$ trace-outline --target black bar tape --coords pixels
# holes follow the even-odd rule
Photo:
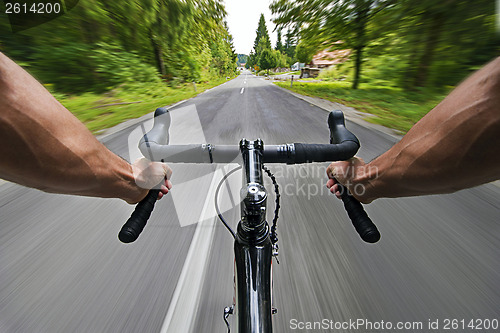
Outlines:
[[[350,141],[346,141],[339,144],[313,144],[295,143],[295,163],[323,162],[332,161],[348,160],[355,155],[359,147],[355,142]]]
[[[129,243],[133,242],[137,239],[144,228],[152,212],[158,196],[160,190],[156,189],[151,189],[145,198],[137,204],[134,211],[129,218],[120,231],[118,236],[119,240],[125,243]]]
[[[375,243],[379,240],[381,236],[377,228],[368,216],[364,209],[362,205],[357,199],[353,197],[345,187],[338,183],[339,190],[341,194],[341,198],[344,204],[345,209],[347,212],[351,220],[353,225],[360,236],[365,242],[371,243]]]

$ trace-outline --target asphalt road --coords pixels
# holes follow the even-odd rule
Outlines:
[[[159,202],[150,222],[136,243],[124,245],[115,236],[133,208],[119,200],[86,198],[49,194],[8,183],[0,184],[0,333],[23,332],[177,332],[226,332],[222,316],[224,306],[231,305],[233,294],[232,239],[223,226],[216,222],[211,213],[214,165],[173,165],[174,188],[169,196]],[[447,320],[458,320],[458,332],[475,332],[468,324],[480,325],[480,320],[500,320],[500,187],[490,184],[449,195],[378,200],[365,208],[383,235],[376,246],[363,243],[352,228],[340,202],[325,191],[324,163],[305,166],[271,166],[282,188],[282,208],[279,222],[280,265],[274,264],[274,305],[279,311],[274,318],[275,332],[326,332],[445,332]],[[215,144],[235,144],[243,137],[251,139],[259,137],[269,144],[293,142],[328,143],[326,112],[249,73],[244,74],[173,109],[172,140],[179,143],[206,141]],[[359,155],[368,161],[392,146],[396,139],[349,122],[347,126],[358,136],[362,144]],[[104,137],[103,141],[111,150],[129,159],[128,137],[136,125]],[[340,324],[361,319],[372,323],[336,329],[331,320]],[[326,326],[316,329],[295,329],[319,320]],[[228,220],[237,221],[237,208],[226,212]],[[395,329],[399,322],[413,327],[406,330]],[[434,326],[437,319],[438,329],[429,330],[429,320]]]

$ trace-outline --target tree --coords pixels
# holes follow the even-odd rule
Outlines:
[[[427,0],[399,0],[395,6],[390,6],[376,14],[371,21],[369,29],[372,39],[366,53],[374,63],[378,63],[380,58],[391,59],[392,64],[389,66],[377,66],[376,70],[380,76],[386,78],[390,76],[406,89],[413,89],[417,87],[440,87],[454,85],[464,78],[470,71],[476,69],[500,53],[500,35],[495,35],[494,12],[494,3],[489,0],[477,0],[472,6],[469,2],[462,0],[451,0],[438,2]]]
[[[404,12],[404,17],[398,23],[405,41],[414,43],[409,54],[408,83],[409,87],[423,87],[428,86],[432,78],[437,79],[440,75],[444,80],[444,75],[457,77],[450,84],[456,84],[464,75],[464,68],[466,63],[480,65],[497,55],[499,50],[493,46],[498,40],[495,36],[494,27],[492,23],[492,14],[494,10],[494,5],[492,1],[477,1],[472,5],[466,1],[454,0],[443,1],[419,0],[406,0],[401,3],[398,9],[400,14]],[[432,71],[435,64],[440,64],[439,70]],[[452,74],[459,69],[460,77]]]
[[[166,80],[194,81],[213,76],[228,76],[236,71],[236,56],[232,43],[232,38],[224,22],[226,14],[223,0],[133,0],[122,2],[99,0],[87,0],[81,2],[65,15],[32,29],[13,34],[3,19],[0,23],[1,47],[3,52],[25,66],[29,66],[30,71],[43,81],[54,85],[55,89],[68,93],[79,93],[85,91],[100,91],[124,81],[128,82],[137,75],[137,71],[123,69],[137,67],[149,75],[154,72]],[[113,60],[106,63],[106,57]]]
[[[289,28],[287,31],[286,36],[284,48],[284,52],[288,57],[293,58],[294,58],[295,54],[296,42],[296,35],[294,31]]]
[[[256,64],[257,64],[257,60],[258,60],[256,56],[255,55],[254,51],[252,50],[249,55],[247,60],[246,67],[247,68],[253,69]]]
[[[248,64],[249,68],[254,68],[255,65],[259,66],[261,52],[265,49],[271,49],[271,45],[267,28],[265,21],[264,15],[261,13],[256,31],[256,37],[254,43],[254,47],[249,56],[248,60]]]
[[[271,46],[270,39],[265,21],[264,15],[262,14],[261,14],[256,32],[256,37],[254,43],[254,51],[258,59],[259,55],[260,57],[260,52],[264,49],[271,49]],[[265,39],[265,43],[263,45],[260,41],[264,39]]]
[[[298,61],[302,63],[306,63],[307,64],[311,62],[316,50],[315,51],[315,47],[312,47],[301,41],[299,43],[296,48],[296,52],[295,56]]]
[[[276,59],[276,65],[275,67],[285,68],[286,67],[291,67],[291,58],[288,57],[288,56],[281,52],[277,50],[272,51],[274,52]]]
[[[269,48],[265,48],[267,49],[262,50],[261,54],[259,58],[259,67],[264,70],[267,70],[267,73],[269,73],[269,69],[274,68],[275,68],[277,64],[277,60],[275,52]]]
[[[277,40],[275,50],[282,52],[284,52],[284,47],[281,40],[281,29],[278,29],[277,34]]]
[[[392,4],[392,0],[333,0],[329,1],[319,0],[273,0],[271,7],[272,13],[278,15],[273,21],[280,27],[294,24],[300,27],[300,37],[303,42],[313,45],[331,45],[340,40],[344,41],[343,46],[353,49],[355,60],[355,69],[352,89],[358,88],[360,79],[363,55],[363,51],[370,40],[370,36],[367,32],[367,28],[372,17],[382,9]]]
[[[242,54],[237,54],[237,65],[240,66],[242,64],[246,64],[248,61],[248,55]]]

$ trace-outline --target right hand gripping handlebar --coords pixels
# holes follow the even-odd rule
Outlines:
[[[240,157],[239,145],[223,145],[213,146],[209,144],[187,145],[168,145],[168,130],[171,122],[169,111],[165,108],[159,108],[155,111],[153,128],[140,140],[139,147],[144,156],[150,160],[175,163],[228,163],[238,161]],[[292,164],[346,160],[354,156],[358,150],[360,145],[356,136],[345,128],[344,117],[342,111],[333,111],[329,114],[328,121],[330,132],[330,144],[308,144],[300,143],[277,145],[265,145],[263,153],[263,163],[283,163]],[[122,242],[127,243],[135,241],[143,229],[152,212],[159,190],[150,190],[149,194],[137,205],[134,211],[119,233],[119,238]],[[380,239],[380,235],[377,229],[365,212],[361,204],[340,185],[344,206],[354,226],[364,241],[374,243]]]
[[[341,199],[354,227],[360,236],[365,242],[374,243],[380,239],[380,234],[377,228],[368,216],[360,202],[349,193],[349,190],[339,183],[338,183]],[[330,130],[330,143],[335,144],[346,141],[356,142],[359,150],[359,142],[356,136],[346,129],[343,114],[341,111],[331,111],[328,118],[328,123]]]

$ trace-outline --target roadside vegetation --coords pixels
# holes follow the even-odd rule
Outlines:
[[[445,93],[428,92],[422,91],[408,92],[401,89],[385,87],[362,83],[359,88],[355,90],[350,87],[352,83],[347,81],[343,82],[300,82],[293,82],[293,87],[290,87],[290,82],[275,82],[279,86],[288,89],[303,95],[323,98],[327,100],[355,108],[357,110],[371,114],[377,117],[365,117],[367,121],[395,129],[404,133],[408,131],[416,122],[441,101],[445,97]]]
[[[407,90],[399,86],[396,81],[385,79],[379,72],[383,65],[378,63],[376,67],[366,66],[363,82],[357,89],[352,89],[352,62],[348,62],[331,67],[322,71],[317,78],[296,80],[291,87],[290,82],[275,82],[279,86],[304,95],[318,97],[345,105],[374,116],[367,116],[365,120],[391,128],[405,133],[430,110],[434,107],[454,88],[450,86],[427,88],[422,88]]]
[[[236,76],[236,59],[232,39],[225,22],[226,13],[223,0],[195,0],[189,1],[167,0],[146,0],[112,1],[93,0],[81,1],[67,13],[53,20],[33,28],[13,33],[4,12],[0,13],[0,50],[27,70],[49,89],[61,102],[94,132],[114,125],[128,118],[135,118],[152,111],[157,107],[167,105],[192,96],[225,81],[227,77]]]
[[[199,83],[182,83],[174,87],[170,87],[165,85],[157,85],[153,87],[144,84],[133,87],[125,87],[121,86],[111,90],[103,94],[99,94],[90,92],[77,95],[64,95],[55,93],[56,98],[94,133],[98,134],[105,129],[119,124],[128,119],[137,118],[143,115],[154,111],[157,107],[171,105],[183,100],[193,97],[206,90],[226,82],[226,78],[214,78],[208,81]]]
[[[440,2],[432,0],[347,0],[343,1],[301,0],[273,0],[270,6],[278,35],[278,41],[274,49],[270,49],[264,17],[259,20],[254,47],[246,65],[260,73],[267,73],[275,68],[290,67],[298,62],[314,68],[322,60],[336,60],[331,67],[322,70],[317,78],[311,78],[295,81],[291,88],[289,82],[276,82],[279,86],[307,95],[319,97],[344,104],[374,115],[369,120],[404,132],[435,106],[461,81],[472,72],[500,54],[500,35],[495,33],[495,3],[489,0]],[[349,56],[332,59],[317,58],[322,50],[339,54],[346,51]],[[286,42],[281,44],[281,31],[286,31]]]

